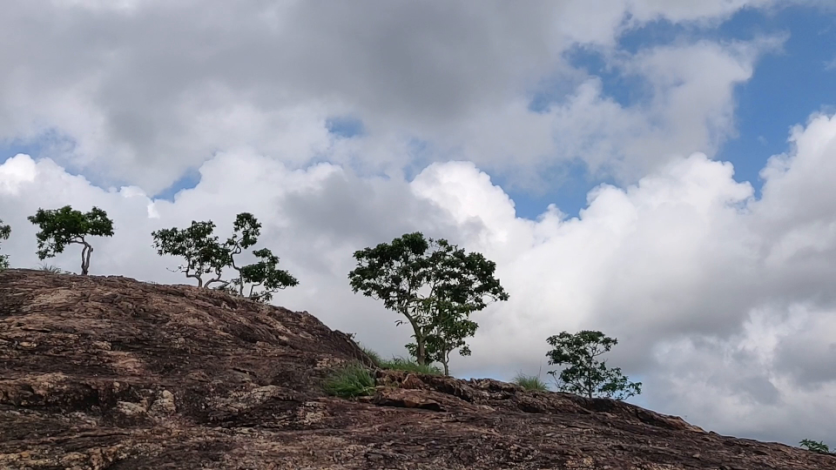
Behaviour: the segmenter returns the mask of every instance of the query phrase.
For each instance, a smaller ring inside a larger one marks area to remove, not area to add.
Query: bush
[[[374,391],[375,385],[375,380],[368,369],[361,364],[355,362],[347,365],[332,372],[324,381],[323,386],[325,392],[331,395],[347,398],[369,395]]]
[[[432,365],[421,365],[414,361],[398,357],[387,360],[381,360],[378,362],[380,369],[399,370],[421,374],[434,375],[441,375],[442,373],[441,369]]]
[[[520,386],[526,390],[537,391],[548,391],[548,387],[546,383],[542,381],[539,377],[535,376],[527,376],[521,373],[520,373],[513,379],[513,383]]]
[[[800,445],[810,451],[818,453],[823,453],[825,454],[830,453],[829,446],[820,441],[819,442],[808,439],[803,439],[800,443]]]

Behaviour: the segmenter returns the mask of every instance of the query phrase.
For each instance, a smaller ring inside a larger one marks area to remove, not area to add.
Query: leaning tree
[[[89,212],[85,213],[73,209],[68,205],[59,209],[51,210],[38,209],[35,215],[27,217],[29,221],[41,229],[36,235],[38,242],[38,249],[37,254],[40,260],[53,257],[62,252],[67,245],[74,244],[82,244],[81,262],[81,274],[87,276],[90,264],[90,257],[94,249],[87,239],[92,236],[105,236],[109,237],[113,235],[113,223],[105,211],[94,206]]]

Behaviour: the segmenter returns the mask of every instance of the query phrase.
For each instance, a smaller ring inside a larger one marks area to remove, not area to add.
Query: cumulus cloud
[[[171,270],[179,261],[157,256],[151,246],[152,230],[212,219],[224,237],[238,212],[252,211],[264,224],[262,241],[302,283],[275,296],[277,304],[314,313],[331,327],[350,332],[385,355],[402,353],[410,332],[376,301],[351,293],[347,280],[354,251],[418,229],[493,258],[511,299],[480,312],[472,357],[453,359],[453,373],[510,379],[518,370],[533,373],[545,365],[546,337],[562,330],[600,329],[620,340],[614,361],[645,383],[642,403],[718,431],[795,443],[804,436],[836,442],[832,403],[836,304],[830,280],[836,275],[836,205],[829,195],[836,168],[836,117],[818,114],[791,131],[788,152],[772,157],[761,173],[764,183],[759,199],[749,183],[736,181],[731,163],[713,161],[717,149],[735,133],[735,87],[752,79],[759,58],[780,48],[786,36],[770,35],[734,41],[677,39],[626,51],[619,38],[656,21],[689,26],[691,32],[714,26],[745,8],[777,8],[789,4],[830,5],[819,0],[605,0],[598,2],[479,2],[356,2],[137,0],[23,0],[8,2],[0,16],[0,63],[0,145],[27,143],[39,148],[37,159],[20,154],[0,163],[0,216],[14,231],[3,247],[13,266],[36,267],[34,227],[25,219],[39,208],[100,206],[113,217],[117,236],[95,241],[91,271],[167,283],[188,282]],[[558,182],[543,177],[580,161],[595,178],[611,177],[618,185],[600,185],[588,194],[587,206],[573,219],[553,205],[535,220],[517,217],[513,199],[487,173],[529,190]],[[635,85],[631,99],[615,97],[601,73],[571,59],[577,50],[600,57],[608,72]],[[198,171],[200,183],[168,200],[153,197],[189,171]],[[360,121],[362,132],[345,135],[328,131],[333,118]],[[50,262],[77,271],[78,254],[71,250]]]
[[[600,2],[533,1],[520,4],[484,0],[476,9],[470,3],[357,1],[350,4],[285,1],[170,1],[26,0],[5,4],[0,26],[10,40],[0,44],[0,140],[34,140],[44,147],[45,155],[100,184],[134,184],[153,195],[218,152],[255,151],[299,169],[323,157],[371,173],[398,174],[420,157],[430,162],[454,157],[476,162],[488,170],[505,171],[522,168],[519,178],[534,179],[539,169],[577,158],[634,178],[643,174],[629,166],[637,159],[647,168],[677,152],[712,152],[729,132],[733,85],[747,80],[760,51],[755,40],[748,53],[732,53],[729,47],[713,44],[655,49],[620,59],[622,69],[652,82],[650,103],[623,108],[612,101],[598,84],[565,57],[571,48],[584,47],[613,55],[621,33],[658,20],[698,25],[723,19],[742,8],[770,6],[766,0],[686,2],[611,0]],[[528,97],[544,81],[564,91],[566,104],[541,115],[528,110]],[[326,130],[329,117],[349,114],[362,120],[368,133],[356,139],[337,139]],[[406,150],[414,140],[439,150],[412,155]],[[687,55],[688,68],[674,65]],[[509,169],[508,158],[520,162]],[[588,130],[578,126],[595,121]]]
[[[600,329],[620,339],[613,361],[645,382],[643,402],[660,411],[687,416],[691,422],[724,433],[795,442],[811,434],[831,441],[836,432],[831,419],[836,379],[828,366],[836,357],[836,306],[829,281],[836,276],[836,203],[825,197],[828,181],[836,175],[836,116],[814,115],[806,126],[792,130],[790,151],[772,158],[764,169],[763,196],[757,200],[749,183],[734,181],[732,164],[713,161],[698,153],[675,160],[624,189],[604,184],[589,193],[587,207],[570,219],[553,206],[536,220],[517,218],[512,199],[472,162],[433,163],[412,179],[359,176],[343,166],[325,163],[298,170],[254,153],[219,154],[200,168],[201,183],[170,201],[153,200],[136,188],[101,190],[50,161],[19,155],[0,165],[0,212],[15,232],[3,248],[15,266],[35,266],[34,228],[24,218],[38,208],[68,203],[83,210],[96,203],[115,217],[116,237],[96,241],[92,265],[93,274],[117,274],[162,282],[186,282],[185,278],[165,270],[176,266],[176,260],[157,257],[150,246],[152,229],[186,225],[192,220],[215,220],[220,233],[230,231],[235,212],[253,211],[265,225],[263,244],[274,249],[302,284],[277,295],[275,303],[314,313],[333,328],[357,333],[360,340],[385,354],[402,354],[410,332],[393,324],[397,315],[350,291],[346,275],[353,267],[352,251],[416,230],[449,239],[498,262],[498,275],[512,297],[477,314],[480,329],[471,343],[474,356],[454,359],[453,370],[458,376],[489,375],[509,380],[519,370],[532,373],[545,364],[546,336],[563,330]],[[61,267],[76,270],[77,255],[69,252],[55,260]]]

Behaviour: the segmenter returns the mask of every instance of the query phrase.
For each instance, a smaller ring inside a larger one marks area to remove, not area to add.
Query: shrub
[[[368,369],[359,363],[354,362],[335,370],[324,380],[323,387],[327,394],[347,398],[369,395],[374,391],[375,385],[375,380]]]
[[[823,453],[825,454],[830,453],[829,446],[823,443],[824,442],[819,442],[813,441],[809,439],[803,439],[800,443],[800,445],[810,451],[818,453]]]
[[[527,376],[521,373],[519,373],[513,380],[514,384],[518,385],[527,390],[536,391],[548,391],[548,387],[546,383],[542,381],[539,377],[535,376]]]
[[[442,370],[435,366],[427,364],[418,364],[417,362],[399,357],[396,357],[389,360],[382,360],[378,363],[380,368],[392,370],[399,370],[421,374],[434,375],[442,375]]]

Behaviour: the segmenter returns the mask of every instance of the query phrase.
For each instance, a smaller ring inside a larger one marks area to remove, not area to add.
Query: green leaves
[[[0,219],[0,240],[7,240],[10,236],[11,230],[11,226],[2,224],[4,223]],[[8,269],[8,255],[0,255],[0,270]]]
[[[212,221],[204,222],[192,221],[191,225],[183,230],[176,228],[163,229],[152,232],[155,247],[159,255],[171,255],[185,258],[185,263],[177,268],[187,276],[197,279],[199,287],[203,287],[203,274],[215,273],[215,283],[220,279],[223,268],[231,264],[231,258],[228,252],[218,243],[218,237],[213,235],[215,225]]]
[[[462,353],[469,354],[464,339],[473,335],[478,325],[468,319],[471,312],[483,310],[491,300],[508,300],[508,295],[494,276],[496,265],[479,253],[468,253],[443,239],[426,239],[419,231],[396,238],[390,243],[382,243],[373,248],[356,251],[354,255],[358,262],[358,267],[348,274],[353,292],[361,292],[367,296],[382,300],[386,308],[402,314],[412,326],[415,343],[406,346],[420,364],[437,361],[443,364],[447,373],[450,352],[462,347]]]
[[[253,253],[260,261],[243,267],[239,269],[240,275],[240,281],[243,283],[252,283],[249,294],[249,298],[262,302],[266,302],[272,299],[272,293],[278,290],[283,289],[289,286],[294,286],[298,285],[298,280],[286,271],[278,269],[279,258],[272,253],[269,249],[264,248],[259,250],[255,250]],[[259,286],[264,287],[263,291],[255,294],[254,289]]]
[[[279,258],[266,248],[256,250],[252,253],[259,259],[256,263],[238,267],[235,262],[235,256],[256,244],[260,235],[261,225],[251,213],[239,213],[233,225],[233,235],[222,244],[214,233],[215,225],[212,221],[202,222],[192,221],[191,226],[186,229],[169,228],[152,232],[155,247],[159,255],[170,255],[184,257],[186,262],[177,268],[188,277],[197,279],[199,287],[208,287],[212,284],[219,283],[219,289],[231,294],[244,296],[245,285],[251,284],[246,298],[262,302],[270,301],[274,291],[297,285],[299,281],[286,271],[278,269]],[[223,271],[226,267],[238,271],[239,276],[229,281],[222,280]],[[204,283],[203,276],[210,273],[214,276]],[[255,290],[259,287],[263,288],[259,293]]]
[[[617,339],[607,337],[600,331],[583,330],[573,335],[564,331],[557,335],[549,337],[547,341],[554,349],[546,353],[550,365],[570,365],[561,371],[559,375],[558,390],[590,397],[600,396],[622,400],[641,393],[641,383],[628,382],[627,378],[621,372],[621,368],[608,368],[605,361],[599,362],[595,358],[611,350],[613,346],[618,344]],[[557,376],[557,371],[550,371],[550,375]]]
[[[73,209],[68,205],[59,209],[53,210],[38,209],[34,216],[29,216],[28,220],[32,223],[39,226],[40,230],[36,235],[38,242],[38,249],[37,253],[40,260],[53,257],[58,253],[62,253],[65,247],[70,244],[83,244],[82,255],[82,275],[87,275],[89,267],[90,254],[94,250],[84,237],[91,236],[113,236],[113,221],[107,217],[106,212],[94,206],[89,212],[85,213]]]
[[[826,454],[830,453],[829,446],[820,441],[819,442],[808,439],[803,439],[800,443],[800,445],[808,450],[813,452]]]

